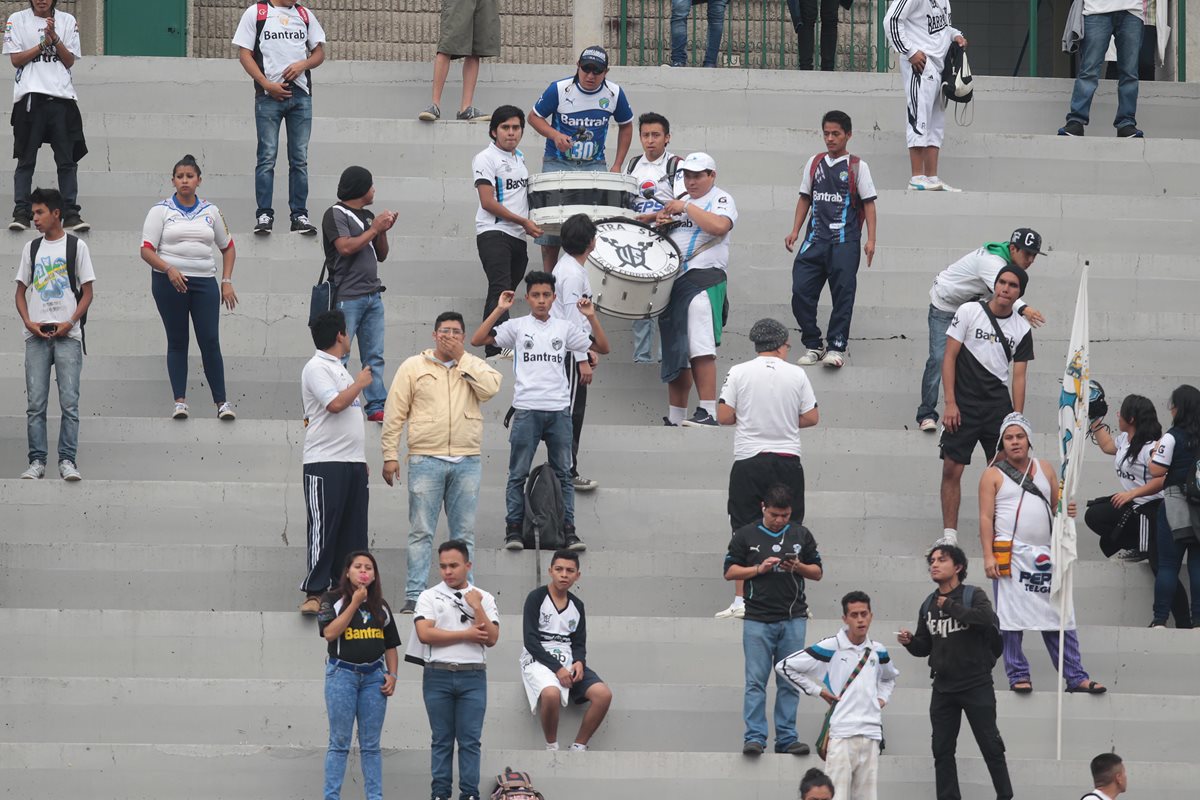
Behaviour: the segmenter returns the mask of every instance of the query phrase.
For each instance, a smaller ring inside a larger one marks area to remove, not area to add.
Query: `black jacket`
[[[990,640],[998,634],[998,620],[985,590],[974,586],[971,608],[963,605],[964,585],[960,585],[948,594],[944,605],[940,610],[935,602],[931,604],[927,614],[918,620],[917,629],[910,644],[905,647],[911,655],[918,657],[928,656],[934,691],[955,692],[991,684],[993,667],[996,661]]]

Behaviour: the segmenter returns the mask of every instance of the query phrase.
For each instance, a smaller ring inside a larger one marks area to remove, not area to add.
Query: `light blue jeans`
[[[431,456],[413,455],[408,460],[408,492],[410,533],[408,539],[406,597],[414,603],[426,586],[432,562],[432,545],[441,508],[445,508],[450,538],[466,541],[473,561],[476,515],[481,474],[480,456],[469,456],[456,464]]]
[[[345,315],[347,335],[352,343],[357,336],[360,361],[362,366],[370,366],[372,370],[372,383],[363,391],[364,411],[368,416],[377,411],[383,411],[386,399],[386,391],[384,383],[384,349],[385,327],[384,308],[380,292],[338,302],[337,307]],[[342,359],[343,366],[350,360],[348,355]]]
[[[745,683],[743,715],[746,727],[743,740],[765,745],[767,740],[766,697],[766,686],[777,662],[805,647],[806,620],[803,616],[787,620],[769,623],[743,620],[743,646],[745,661]],[[775,748],[778,752],[797,740],[796,721],[799,693],[785,681],[776,678],[776,696],[774,708]]]
[[[432,797],[450,798],[453,784],[453,758],[456,741],[458,746],[459,785],[460,800],[470,797],[478,798],[481,761],[481,737],[487,705],[487,672],[482,670],[457,672],[426,668],[423,677],[422,690],[432,735],[431,744]]]
[[[950,311],[943,311],[930,304],[928,312],[928,320],[929,353],[922,377],[921,390],[921,401],[916,414],[916,419],[918,423],[925,419],[931,419],[936,422],[939,418],[937,410],[941,383],[941,374],[946,346],[947,331],[956,312]]]
[[[81,341],[67,337],[57,337],[49,339],[35,337],[26,341],[25,370],[27,397],[27,425],[28,461],[47,463],[47,413],[51,365],[55,371],[61,416],[58,444],[58,459],[76,462],[79,422],[78,408],[80,381],[83,358]]]
[[[632,331],[634,348],[633,357],[635,363],[650,363],[654,361],[653,354],[653,341],[658,338],[655,334],[656,322],[653,318],[635,320],[632,324]]]
[[[257,159],[255,172],[256,216],[266,213],[274,217],[273,200],[274,176],[277,157],[281,122],[287,125],[287,154],[289,165],[289,205],[291,218],[308,214],[306,205],[308,193],[307,153],[312,123],[311,96],[294,89],[292,97],[281,101],[264,94],[255,98],[255,117],[257,137]]]
[[[692,0],[671,0],[671,19],[670,26],[671,48],[671,65],[676,66],[686,66],[687,62],[688,18],[692,5]],[[708,30],[706,50],[703,67],[715,67],[718,60],[723,32],[726,7],[728,0],[709,0],[707,11]]]
[[[506,524],[521,524],[524,518],[524,489],[538,445],[545,440],[549,463],[560,481],[564,505],[564,523],[574,525],[574,489],[571,475],[573,430],[570,408],[559,411],[516,410],[512,419],[509,436],[510,458],[506,495]]]
[[[1104,58],[1111,37],[1115,38],[1118,76],[1118,107],[1113,127],[1136,125],[1136,109],[1139,89],[1138,62],[1142,42],[1144,22],[1128,10],[1084,16],[1084,37],[1080,47],[1079,64],[1067,120],[1088,124],[1091,104],[1105,63]]]
[[[382,778],[381,733],[386,712],[387,698],[380,692],[386,678],[382,660],[378,664],[379,668],[367,673],[361,673],[338,667],[331,663],[326,664],[325,698],[329,723],[329,742],[325,763],[324,800],[339,800],[356,719],[358,724],[358,739],[366,800],[383,800]]]

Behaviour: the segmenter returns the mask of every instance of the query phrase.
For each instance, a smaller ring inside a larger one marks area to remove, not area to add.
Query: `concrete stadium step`
[[[303,599],[299,590],[305,543],[297,536],[287,546],[76,544],[0,544],[0,606],[34,608],[137,608],[153,596],[158,609],[180,611],[192,609],[288,611]],[[586,596],[608,599],[599,604],[606,614],[628,616],[643,614],[707,617],[727,604],[732,588],[722,577],[721,553],[671,553],[649,560],[644,553],[598,549],[586,555]],[[869,587],[876,609],[916,608],[928,594],[927,569],[923,556],[823,555],[826,578],[806,591],[818,608],[838,610],[838,600],[848,591]],[[1152,588],[1140,570],[1120,569],[1109,563],[1082,561],[1076,564],[1075,601],[1082,623],[1141,627],[1148,622]],[[501,549],[502,531],[478,531],[473,566],[482,586],[495,594],[502,612],[516,613],[533,584],[533,553],[514,554]],[[405,561],[403,554],[377,535],[372,547],[387,575],[400,575]],[[602,544],[603,532],[580,525],[582,538]]]
[[[240,745],[68,744],[0,743],[0,769],[16,796],[36,796],[44,800],[77,800],[82,782],[95,800],[153,797],[159,800],[191,800],[199,795],[236,800],[278,800],[311,796],[322,783],[324,747]],[[815,755],[805,759],[771,754],[750,760],[737,753],[606,752],[602,750],[579,753],[503,748],[484,748],[481,791],[491,789],[493,775],[510,766],[529,771],[539,789],[549,797],[603,800],[616,794],[629,797],[685,796],[697,800],[727,800],[732,796],[762,799],[793,796],[804,769],[820,764]],[[1081,793],[1088,784],[1088,757],[1056,762],[1044,756],[1037,759],[1007,759],[1016,790],[1063,798]],[[879,794],[891,800],[923,800],[929,797],[932,759],[888,754],[881,756]],[[1190,800],[1191,765],[1160,761],[1126,761],[1132,788],[1162,800]],[[385,791],[390,794],[402,786],[422,793],[428,782],[429,760],[426,751],[387,749],[383,753]],[[982,760],[958,755],[959,778],[966,797],[986,796],[992,786]],[[347,768],[344,794],[358,793],[362,781],[355,750]]]
[[[635,114],[655,109],[678,125],[711,123],[711,103],[719,101],[726,123],[753,128],[804,125],[815,127],[826,109],[838,107],[851,115],[858,129],[902,130],[904,115],[900,74],[848,73],[819,74],[769,70],[710,70],[703,73],[655,67],[615,67],[610,77],[627,90]],[[252,113],[252,84],[234,59],[87,58],[72,70],[83,109],[140,114],[148,108],[194,115],[200,109],[244,108],[248,118]],[[329,62],[314,73],[314,115],[336,118],[359,118],[365,109],[382,118],[412,119],[429,103],[430,65],[418,63]],[[977,104],[972,128],[991,132],[1053,134],[1063,123],[1074,83],[1070,79],[976,77]],[[482,65],[475,104],[488,111],[507,102],[527,110],[551,82],[571,75],[571,65]],[[1144,82],[1139,91],[1139,116],[1142,126],[1152,138],[1197,138],[1194,109],[1200,90],[1190,83]],[[1094,139],[1114,136],[1105,121],[1115,115],[1115,84],[1104,80],[1092,106]],[[459,80],[448,83],[447,96],[457,98]],[[807,112],[798,114],[795,99],[803,95]],[[698,101],[694,92],[701,88],[712,100]],[[131,77],[139,89],[130,92]],[[477,129],[481,123],[463,123]]]
[[[0,618],[11,641],[10,675],[34,678],[150,678],[286,680],[320,676],[319,646],[313,620],[292,612],[234,612],[0,609]],[[741,679],[741,625],[738,621],[672,617],[614,617],[601,615],[589,604],[589,661],[613,687],[643,682],[651,674],[663,685],[702,685],[713,682],[736,687]],[[1092,675],[1116,694],[1193,695],[1194,677],[1175,669],[1171,661],[1194,652],[1194,632],[1084,625],[1078,630],[1083,663]],[[894,642],[893,630],[913,627],[913,619],[879,609],[871,635],[888,647],[908,686],[921,686],[927,670]],[[513,681],[521,651],[519,615],[503,615],[500,640],[488,657],[493,679]],[[1039,694],[1054,692],[1057,678],[1036,632],[1028,634],[1025,644]],[[807,641],[811,643],[841,628],[840,620],[826,615],[808,622]],[[401,683],[420,682],[420,669],[400,669]],[[398,623],[405,642],[410,634],[411,618],[401,616]],[[1006,688],[1002,664],[995,671],[996,686]],[[210,665],[207,656],[217,650],[225,655]],[[127,643],[136,636],[140,646],[131,649]],[[802,698],[801,712],[813,710]]]

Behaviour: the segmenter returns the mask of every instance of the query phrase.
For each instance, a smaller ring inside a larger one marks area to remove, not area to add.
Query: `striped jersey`
[[[834,160],[827,153],[817,162],[814,176],[813,165],[818,156],[811,157],[806,163],[803,171],[799,193],[812,201],[806,244],[816,241],[842,243],[859,241],[863,220],[860,214],[861,203],[856,203],[851,195],[850,182],[849,153]],[[867,162],[858,160],[855,192],[863,203],[876,199],[877,193]]]
[[[574,75],[550,84],[533,106],[533,112],[549,122],[556,131],[566,134],[572,138],[572,146],[566,153],[560,152],[552,139],[547,139],[544,156],[545,162],[564,161],[576,163],[605,163],[605,143],[610,119],[621,125],[632,124],[633,112],[622,88],[616,83],[606,80],[593,93],[584,91]]]
[[[944,58],[954,37],[961,35],[961,31],[951,26],[951,15],[950,0],[892,0],[884,17],[883,28],[890,47],[906,59],[919,50],[939,60]]]
[[[476,155],[472,161],[473,185],[489,184],[493,187],[496,200],[506,209],[523,218],[529,217],[527,188],[529,177],[522,152],[518,149],[510,153],[493,143]],[[520,224],[493,216],[480,205],[475,220],[476,234],[498,230],[517,238],[524,239],[524,230]]]

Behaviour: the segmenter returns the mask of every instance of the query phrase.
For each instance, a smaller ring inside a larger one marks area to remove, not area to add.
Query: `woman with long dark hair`
[[[835,796],[835,790],[832,781],[826,773],[815,767],[810,769],[802,776],[798,795],[800,800],[833,800]]]
[[[325,763],[324,799],[331,800],[339,798],[356,721],[366,800],[382,800],[382,762],[380,742],[387,701],[396,687],[397,649],[401,642],[390,607],[382,596],[376,559],[368,551],[356,551],[349,555],[338,587],[322,597],[317,619],[320,633],[328,643],[328,656],[325,674],[325,697],[329,722],[329,743]]]
[[[1156,576],[1158,571],[1157,517],[1163,500],[1162,489],[1164,478],[1150,476],[1150,461],[1163,431],[1152,401],[1143,396],[1130,394],[1123,400],[1118,417],[1118,434],[1114,437],[1110,428],[1100,418],[1092,423],[1090,431],[1092,439],[1104,453],[1114,457],[1114,467],[1123,490],[1109,496],[1097,497],[1089,502],[1085,514],[1086,525],[1100,537],[1099,542],[1102,553],[1113,560],[1132,563],[1147,560]],[[1192,622],[1186,590],[1179,585],[1170,607],[1178,628],[1191,628]]]
[[[201,168],[190,153],[178,161],[172,169],[173,196],[151,207],[144,224],[141,257],[152,269],[152,294],[165,329],[167,340],[167,368],[175,403],[172,415],[174,419],[185,419],[190,415],[187,400],[188,353],[190,340],[189,321],[194,329],[205,373],[219,420],[235,420],[235,413],[226,396],[223,359],[219,339],[220,305],[233,310],[238,303],[232,282],[236,248],[218,206],[198,198],[197,191],[201,182]],[[218,285],[213,245],[222,253],[222,276]]]
[[[1171,394],[1169,406],[1173,421],[1171,428],[1161,437],[1151,461],[1150,474],[1155,477],[1164,477],[1164,500],[1158,515],[1158,571],[1155,583],[1153,617],[1150,627],[1165,627],[1168,611],[1179,581],[1179,570],[1186,555],[1191,591],[1191,620],[1200,617],[1200,534],[1200,525],[1197,521],[1199,507],[1190,504],[1184,494],[1184,482],[1194,479],[1193,473],[1200,453],[1200,389],[1186,384],[1178,387]]]

